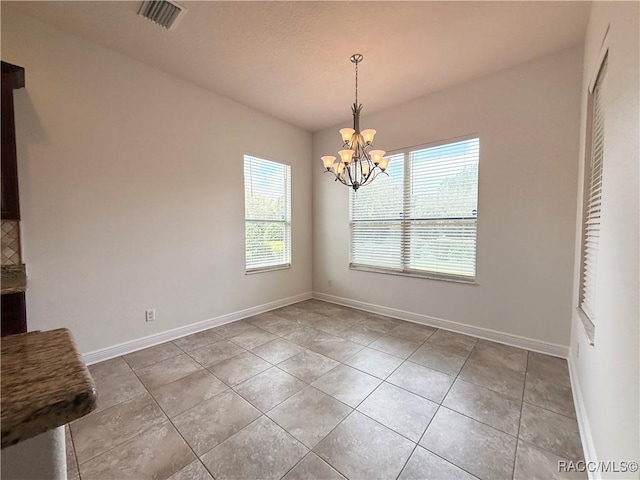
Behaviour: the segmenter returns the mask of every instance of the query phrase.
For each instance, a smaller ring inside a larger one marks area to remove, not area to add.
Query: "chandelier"
[[[363,55],[355,54],[350,57],[351,62],[355,64],[355,102],[352,106],[353,120],[353,128],[344,128],[338,131],[342,135],[343,149],[338,152],[340,159],[336,161],[336,156],[321,156],[326,172],[331,172],[336,176],[335,180],[357,191],[361,186],[369,184],[380,174],[385,172],[388,165],[389,159],[385,157],[385,151],[372,149],[372,143],[377,130],[367,129],[360,131],[359,125],[360,113],[363,107],[358,101],[358,64],[363,60]]]

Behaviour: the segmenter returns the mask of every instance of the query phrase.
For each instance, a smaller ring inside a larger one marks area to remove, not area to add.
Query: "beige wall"
[[[581,397],[583,443],[592,459],[603,461],[640,460],[640,308],[639,254],[640,242],[639,178],[640,148],[639,92],[640,84],[639,66],[640,10],[638,2],[594,2],[585,43],[579,187],[583,182],[587,88],[599,65],[602,48],[609,47],[608,70],[605,97],[605,144],[603,168],[603,195],[601,232],[595,294],[595,344],[590,346],[576,311],[579,288],[579,265],[581,221],[577,222],[576,231],[578,236],[575,247],[574,300],[570,365],[574,382],[574,394]],[[640,478],[639,474],[621,473],[617,478]],[[578,211],[582,211],[582,188],[579,188]],[[607,27],[609,31],[607,42],[602,46]],[[604,477],[615,477],[608,473]]]
[[[388,151],[474,133],[480,136],[480,147],[477,286],[349,270],[349,231],[348,190],[322,173],[320,155],[334,154],[339,148],[338,126],[314,134],[314,291],[326,294],[417,314],[415,320],[459,322],[448,327],[541,349],[551,344],[550,352],[565,353],[569,342],[572,291],[573,257],[582,56],[581,50],[576,48],[496,73],[376,114],[366,115],[366,97],[361,98],[365,106],[361,127],[378,129],[375,145]],[[345,126],[349,124],[348,114],[349,98],[345,98]]]
[[[137,61],[29,19],[2,6],[2,59],[26,68],[26,88],[15,94],[24,254],[29,280],[27,299],[29,329],[71,328],[83,353],[311,291],[311,137],[309,133],[160,72]],[[244,270],[244,218],[243,157],[244,152],[292,164],[293,212],[293,265],[292,269],[246,276]],[[145,324],[144,310],[155,307],[158,321]]]

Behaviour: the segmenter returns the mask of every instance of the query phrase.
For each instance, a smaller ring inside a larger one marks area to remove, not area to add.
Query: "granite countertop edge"
[[[2,376],[1,449],[5,448],[71,422],[93,411],[96,407],[97,395],[94,382],[70,333],[66,328],[43,332],[37,331],[2,338]]]

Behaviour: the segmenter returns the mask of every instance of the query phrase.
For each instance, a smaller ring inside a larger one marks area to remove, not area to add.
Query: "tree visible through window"
[[[351,266],[355,268],[370,268],[408,274],[468,280],[475,279],[478,169],[479,159],[479,138],[465,140],[424,148],[407,150],[389,157],[388,177],[380,176],[372,185],[351,193]]]
[[[244,160],[245,200],[245,236],[246,272],[252,272],[269,269],[290,267],[291,261],[291,181],[290,166],[245,155]]]

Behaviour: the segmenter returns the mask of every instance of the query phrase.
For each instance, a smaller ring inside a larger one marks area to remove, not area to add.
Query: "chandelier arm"
[[[348,166],[345,166],[345,170],[347,171],[349,179],[350,184],[353,184],[354,182],[353,178],[351,174],[351,170],[350,165],[346,165]]]
[[[373,182],[376,178],[382,174],[388,176],[388,173],[384,171],[381,170],[380,169],[370,181],[369,183],[373,183]],[[377,166],[376,168],[378,168]]]
[[[367,159],[367,162],[369,166],[369,171],[364,181],[363,180],[363,185],[366,184],[370,183],[370,178],[372,183],[372,180],[373,182],[372,175],[377,171],[375,170],[379,167],[374,166],[370,160],[371,159]]]

